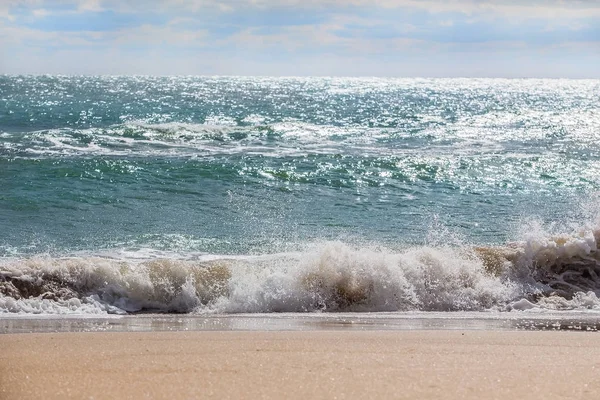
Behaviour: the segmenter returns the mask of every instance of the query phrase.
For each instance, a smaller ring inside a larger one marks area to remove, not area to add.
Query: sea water
[[[134,77],[0,76],[0,316],[62,314],[96,315],[156,312],[207,315],[236,313],[468,312],[600,311],[600,106],[600,80],[199,77]]]

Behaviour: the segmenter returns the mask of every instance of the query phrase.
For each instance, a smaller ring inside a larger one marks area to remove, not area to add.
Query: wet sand
[[[57,398],[251,398],[390,398],[471,399],[542,398],[546,399],[579,398],[600,399],[600,334],[591,332],[493,331],[412,331],[285,331],[123,332],[16,334],[0,335],[0,399]]]

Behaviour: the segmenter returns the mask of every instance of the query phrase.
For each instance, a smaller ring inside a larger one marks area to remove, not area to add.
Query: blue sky
[[[600,0],[527,1],[442,0],[224,0],[1,0],[0,5],[0,73],[203,75],[272,75],[488,77],[553,77],[600,78]]]

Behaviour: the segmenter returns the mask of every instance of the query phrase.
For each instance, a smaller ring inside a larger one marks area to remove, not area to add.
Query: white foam
[[[586,292],[577,292],[570,300],[560,296],[551,296],[542,298],[538,303],[538,307],[545,309],[556,310],[580,310],[585,309],[596,310],[600,310],[600,300],[594,292],[590,291]]]
[[[481,261],[457,249],[421,247],[400,253],[371,249],[355,249],[341,243],[324,243],[304,252],[269,255],[254,257],[206,257],[196,261],[169,259],[148,260],[89,257],[13,259],[0,265],[0,272],[3,276],[32,282],[40,279],[67,282],[67,287],[86,297],[96,299],[93,310],[109,312],[148,309],[167,311],[228,312],[268,312],[330,310],[369,311],[428,310],[482,310],[500,304],[518,295],[518,288],[501,277],[495,277],[487,273]],[[4,312],[59,312],[70,307],[62,303],[53,308],[47,305],[49,300],[28,299],[2,305]],[[116,308],[100,307],[96,303]]]
[[[23,313],[116,313],[152,310],[168,312],[233,313],[327,311],[435,311],[600,309],[600,271],[599,230],[585,229],[566,235],[550,235],[541,229],[531,229],[523,241],[503,247],[472,248],[455,243],[448,233],[442,234],[446,241],[430,241],[431,245],[396,251],[379,248],[352,247],[339,242],[314,243],[303,251],[255,256],[232,256],[146,248],[113,250],[93,255],[80,254],[70,257],[39,256],[30,258],[15,257],[0,259],[0,289],[5,295],[0,302],[0,312]],[[20,285],[35,298],[8,298]],[[186,248],[187,239],[179,236],[172,238]]]
[[[221,298],[212,306],[220,311],[233,312],[273,312],[322,310],[379,311],[435,310],[440,311],[486,309],[516,295],[514,286],[510,283],[489,275],[480,261],[469,257],[454,249],[417,248],[401,253],[367,249],[355,249],[340,243],[327,243],[301,255],[300,259],[292,261],[276,258],[268,262],[263,262],[260,269],[250,265],[233,269],[230,284],[231,291],[227,299]]]
[[[377,138],[387,135],[379,130],[354,127],[323,126],[295,121],[290,121],[264,126],[259,125],[239,126],[225,123],[219,120],[217,124],[206,123],[202,124],[173,122],[152,124],[141,121],[132,121],[102,129],[98,128],[77,129],[67,128],[27,132],[22,143],[10,144],[14,149],[35,156],[73,156],[93,154],[119,156],[137,155],[144,156],[160,155],[164,156],[237,154],[241,153],[268,156],[279,156],[339,153],[340,143],[352,144],[352,148],[365,154],[377,154],[387,150],[374,147]],[[267,131],[281,138],[276,147],[267,142]]]
[[[509,305],[509,309],[514,310],[518,310],[522,311],[525,310],[529,310],[537,308],[537,306],[528,300],[526,299],[522,299],[512,303]]]
[[[86,314],[125,314],[126,311],[118,307],[107,304],[94,295],[83,299],[73,298],[66,300],[52,300],[39,298],[17,299],[6,296],[0,296],[0,313],[46,315],[50,314],[54,315],[59,314]]]

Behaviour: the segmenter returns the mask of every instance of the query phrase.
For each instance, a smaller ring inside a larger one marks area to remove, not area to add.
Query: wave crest
[[[0,265],[0,312],[38,313],[97,312],[119,313],[138,312],[215,312],[228,313],[251,312],[364,311],[443,311],[540,308],[563,309],[600,307],[597,296],[600,291],[600,231],[587,231],[576,235],[544,238],[498,247],[419,247],[400,252],[369,248],[354,248],[338,242],[321,243],[303,252],[259,256],[219,257],[211,256],[195,261],[180,259],[115,259],[104,257],[71,257],[57,258],[40,256],[27,259],[5,259]]]

